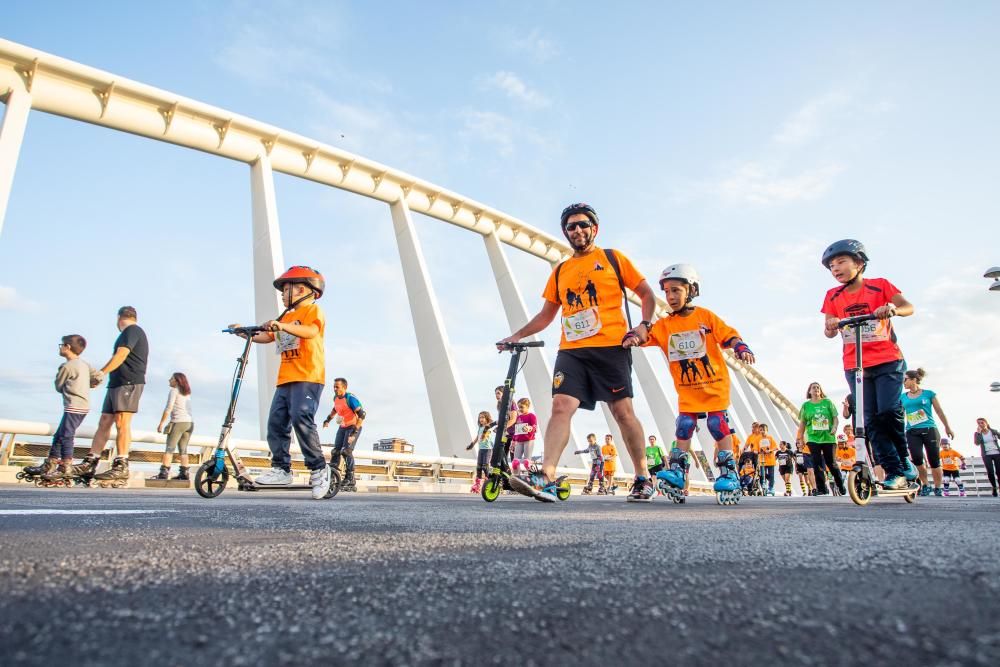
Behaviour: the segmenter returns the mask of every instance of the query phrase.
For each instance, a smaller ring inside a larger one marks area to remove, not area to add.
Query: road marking
[[[17,510],[0,510],[0,515],[118,515],[141,514],[150,514],[168,512],[174,512],[174,510],[76,510],[54,509],[19,509]]]

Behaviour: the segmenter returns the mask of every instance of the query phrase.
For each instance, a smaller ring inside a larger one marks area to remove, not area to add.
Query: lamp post
[[[991,383],[990,387],[990,391],[996,393],[1000,393],[1000,381],[996,381]]]
[[[989,291],[1000,291],[1000,267],[994,266],[984,273],[984,277],[988,279],[993,279],[993,283],[988,287]]]

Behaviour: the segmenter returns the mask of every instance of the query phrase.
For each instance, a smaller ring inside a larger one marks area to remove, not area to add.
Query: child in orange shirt
[[[613,495],[617,487],[614,483],[614,477],[616,470],[618,453],[611,434],[605,435],[605,444],[601,450],[603,461],[604,487],[609,494]],[[602,493],[599,489],[598,494]]]
[[[965,457],[955,449],[952,449],[950,438],[943,436],[940,440],[940,455],[942,463],[942,469],[944,481],[944,496],[950,496],[950,485],[952,481],[956,481],[960,497],[965,497],[966,495],[964,484],[961,480],[959,469],[965,466]]]
[[[260,344],[275,343],[281,358],[276,387],[268,418],[267,439],[272,456],[270,469],[254,481],[261,485],[287,485],[292,483],[290,447],[291,432],[294,428],[307,467],[311,470],[310,481],[313,499],[322,499],[330,488],[330,471],[321,448],[315,418],[325,383],[325,352],[324,347],[325,315],[315,302],[325,291],[325,280],[319,272],[305,266],[293,266],[274,281],[274,287],[281,292],[286,311],[279,319],[266,322],[262,326],[270,331],[253,335],[253,341]]]
[[[666,356],[679,400],[679,414],[676,425],[677,446],[687,454],[699,418],[705,417],[709,430],[717,444],[716,464],[721,471],[714,484],[720,502],[738,502],[740,485],[732,449],[732,434],[728,417],[730,383],[728,371],[722,349],[732,349],[737,358],[747,363],[754,363],[754,356],[737,332],[711,311],[690,304],[700,293],[700,278],[692,265],[678,264],[667,267],[661,274],[659,283],[672,312],[652,325],[646,346],[659,346]],[[683,471],[671,470],[660,471],[657,477],[664,482],[682,489],[685,481]],[[622,345],[629,347],[640,344],[637,337],[627,335]]]

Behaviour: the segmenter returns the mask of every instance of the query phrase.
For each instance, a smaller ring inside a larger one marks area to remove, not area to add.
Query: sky
[[[837,238],[860,238],[871,252],[870,276],[889,278],[916,307],[916,316],[895,322],[909,367],[923,367],[948,416],[961,450],[969,454],[976,416],[1000,422],[1000,395],[987,389],[1000,375],[1000,293],[990,293],[982,272],[1000,263],[1000,125],[1000,5],[989,2],[693,3],[496,2],[490,3],[178,2],[168,5],[10,0],[2,12],[1,37],[306,135],[419,176],[558,235],[558,212],[571,201],[589,201],[602,217],[599,243],[627,253],[651,282],[669,263],[692,262],[703,276],[700,303],[738,329],[757,355],[759,370],[797,403],[813,380],[837,401],[846,393],[838,341],[824,338],[819,307],[833,280],[818,261],[824,247]],[[98,367],[111,356],[117,307],[133,304],[152,344],[148,384],[134,428],[155,428],[173,371],[190,376],[197,433],[212,436],[221,424],[238,343],[218,330],[231,321],[252,321],[250,183],[248,165],[41,113],[31,113],[0,243],[0,417],[55,423],[62,407],[52,387],[60,335],[79,332],[90,341],[84,357]],[[276,188],[285,262],[315,266],[327,275],[327,377],[346,376],[368,411],[363,446],[380,437],[403,436],[424,453],[435,453],[433,429],[388,208],[380,202],[276,173]],[[480,236],[416,214],[416,223],[471,412],[494,408],[492,388],[504,378],[505,362],[490,344],[509,333]],[[507,248],[529,310],[540,308],[547,264]],[[239,409],[236,434],[258,436],[254,369]],[[578,418],[577,433],[608,431],[599,412]],[[658,432],[641,395],[636,406],[647,431]],[[553,325],[544,339],[555,347],[559,330]]]

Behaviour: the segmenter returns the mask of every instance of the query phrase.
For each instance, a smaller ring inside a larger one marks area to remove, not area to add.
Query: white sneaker
[[[291,473],[279,468],[272,468],[255,479],[256,484],[265,486],[276,485],[288,485],[292,483],[293,479]]]
[[[312,495],[313,499],[323,499],[329,491],[330,483],[330,467],[325,465],[322,469],[312,471],[310,475],[310,484],[312,488]]]

